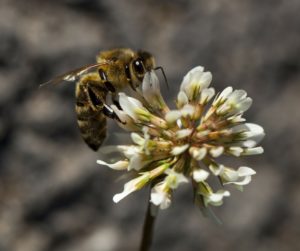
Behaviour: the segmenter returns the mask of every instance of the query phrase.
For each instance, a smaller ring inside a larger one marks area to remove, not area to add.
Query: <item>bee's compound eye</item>
[[[142,61],[139,59],[138,59],[134,61],[133,64],[134,68],[136,72],[136,73],[141,74],[145,73],[144,72],[144,67]]]

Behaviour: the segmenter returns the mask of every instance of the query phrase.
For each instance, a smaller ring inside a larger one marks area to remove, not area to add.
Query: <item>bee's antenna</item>
[[[155,70],[161,70],[162,73],[167,87],[169,90],[169,86],[166,75],[162,66],[158,66],[153,69]]]

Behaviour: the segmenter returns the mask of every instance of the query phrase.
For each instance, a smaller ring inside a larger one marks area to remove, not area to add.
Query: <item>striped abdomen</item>
[[[104,140],[106,136],[106,130],[107,128],[106,117],[103,113],[103,104],[105,101],[106,95],[107,93],[103,87],[100,79],[98,74],[91,73],[82,77],[78,82],[76,86],[76,107],[77,120],[80,131],[83,139],[92,149],[96,151],[100,147]]]

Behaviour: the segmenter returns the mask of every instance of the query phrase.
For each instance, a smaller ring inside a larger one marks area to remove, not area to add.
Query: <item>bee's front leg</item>
[[[117,97],[116,93],[113,93],[111,96],[112,103],[115,105],[116,105],[116,106],[119,110],[123,110],[118,100],[117,101]]]
[[[118,101],[116,96],[117,96],[116,90],[112,83],[109,81],[107,76],[104,70],[100,69],[99,69],[98,73],[107,91],[111,93],[112,103],[116,105],[119,110],[123,110],[122,109]]]
[[[116,90],[114,86],[108,79],[107,75],[104,70],[100,69],[98,71],[100,79],[101,79],[104,85],[107,90],[108,91],[112,93],[115,93],[116,91]]]
[[[118,121],[123,124],[126,124],[126,122],[122,121],[119,117],[113,110],[109,105],[105,104],[104,105],[102,110],[104,115],[112,119],[116,119]]]

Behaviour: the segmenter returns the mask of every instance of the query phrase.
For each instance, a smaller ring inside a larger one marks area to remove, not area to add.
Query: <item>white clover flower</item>
[[[164,181],[163,183],[159,183],[154,186],[151,191],[151,197],[150,201],[155,205],[160,207],[160,209],[165,209],[169,207],[171,203],[171,195],[170,190]]]
[[[117,203],[118,202],[131,193],[142,188],[149,180],[150,179],[150,175],[149,173],[145,173],[140,176],[128,182],[124,185],[124,189],[122,193],[117,194],[113,197],[113,201]]]
[[[221,179],[223,184],[225,185],[228,184],[232,184],[236,185],[236,188],[240,190],[242,190],[244,185],[246,185],[250,183],[252,178],[250,177],[255,174],[257,173],[252,169],[251,168],[242,166],[243,167],[239,167],[238,170],[235,170],[231,168],[227,168],[225,167],[220,174]]]
[[[222,189],[214,193],[212,189],[208,184],[207,182],[199,182],[198,191],[199,194],[203,196],[204,205],[207,207],[208,205],[219,206],[223,204],[223,199],[224,197],[228,197],[230,196],[230,192]]]
[[[209,174],[209,172],[205,170],[201,169],[197,169],[193,171],[193,180],[197,182],[201,182],[206,180],[208,178]]]
[[[211,72],[205,72],[203,67],[199,66],[193,69],[184,77],[175,103],[177,107],[169,109],[160,92],[159,80],[153,71],[146,73],[142,85],[142,99],[138,100],[123,93],[119,94],[120,111],[116,106],[111,107],[124,123],[118,123],[122,127],[131,132],[132,144],[118,146],[118,149],[125,157],[115,163],[108,163],[101,160],[97,162],[116,170],[127,170],[136,174],[136,178],[125,184],[123,192],[114,196],[113,201],[118,202],[131,193],[142,188],[148,184],[152,185],[150,202],[154,205],[164,209],[170,206],[172,192],[181,184],[191,181],[194,190],[196,203],[206,207],[210,205],[217,206],[222,205],[224,197],[230,196],[230,192],[222,188],[214,191],[208,181],[216,176],[223,187],[232,185],[240,190],[251,181],[255,171],[249,167],[240,167],[236,169],[222,165],[217,159],[222,155],[227,155],[236,157],[259,154],[263,153],[263,148],[259,145],[265,134],[261,126],[251,123],[246,123],[242,115],[252,105],[252,100],[244,90],[233,90],[232,86],[225,89],[213,99],[215,92],[214,88],[209,87],[212,80]]]
[[[179,185],[181,183],[187,183],[188,181],[188,179],[181,173],[174,171],[176,170],[171,169],[167,169],[165,172],[166,175],[167,173],[166,179],[165,177],[165,182],[168,187],[172,189],[176,189]]]
[[[180,88],[181,91],[185,92],[186,95],[190,101],[196,99],[198,99],[200,95],[202,90],[206,88],[210,85],[212,78],[212,74],[209,72],[204,72],[204,67],[200,66],[194,68],[190,71],[187,74],[184,78]]]

